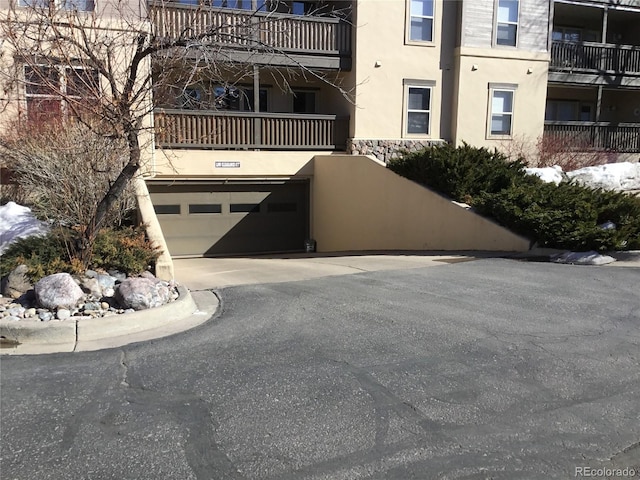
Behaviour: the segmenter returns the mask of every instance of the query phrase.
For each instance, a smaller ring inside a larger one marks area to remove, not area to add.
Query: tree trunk
[[[81,244],[77,246],[78,252],[78,256],[85,266],[88,266],[92,254],[93,246],[96,236],[102,225],[107,214],[114,204],[121,196],[123,192],[140,168],[140,162],[141,154],[137,131],[128,130],[127,135],[127,141],[129,149],[129,160],[122,170],[105,195],[98,204],[94,216],[85,227],[81,240]]]

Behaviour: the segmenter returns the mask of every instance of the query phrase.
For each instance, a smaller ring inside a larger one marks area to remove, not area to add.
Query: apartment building
[[[638,69],[637,29],[638,2],[633,0],[564,2],[544,0],[357,0],[331,1],[193,0],[151,0],[136,7],[153,32],[163,38],[191,37],[214,27],[217,35],[207,38],[216,58],[228,60],[222,70],[212,63],[215,76],[202,69],[154,92],[154,138],[146,157],[144,189],[154,208],[141,207],[143,219],[163,238],[171,255],[217,255],[303,250],[308,239],[315,239],[319,251],[394,249],[485,249],[512,250],[527,249],[527,242],[462,208],[390,173],[382,165],[402,152],[439,142],[505,148],[512,142],[548,135],[575,136],[575,132],[623,131],[631,141],[639,133],[626,123],[633,120],[636,82],[629,68],[620,73],[620,59]],[[587,61],[595,54],[601,62],[595,72],[560,60]],[[601,53],[616,51],[616,65]],[[95,3],[87,1],[83,8],[91,11]],[[190,62],[203,61],[195,53]],[[630,45],[610,44],[620,39]],[[607,138],[623,140],[619,133]]]
[[[637,160],[640,155],[640,0],[607,1],[603,0],[584,0],[567,2],[557,1],[553,2],[551,50],[545,118],[545,135],[563,142],[573,143],[576,148],[593,148],[617,153],[616,158]]]

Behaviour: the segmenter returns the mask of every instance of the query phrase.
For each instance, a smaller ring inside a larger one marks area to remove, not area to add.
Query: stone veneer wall
[[[446,143],[442,140],[434,140],[430,139],[418,140],[399,139],[395,140],[350,139],[347,140],[347,153],[354,155],[373,155],[379,160],[387,163],[391,160],[400,157],[402,153],[413,152],[435,145]]]

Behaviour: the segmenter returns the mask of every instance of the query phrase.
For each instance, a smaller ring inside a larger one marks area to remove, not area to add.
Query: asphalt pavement
[[[457,263],[443,262],[439,267],[383,270],[278,283],[236,286],[217,290],[221,305],[214,317],[197,328],[168,337],[104,351],[4,357],[0,360],[2,479],[13,479],[197,479],[568,479],[580,472],[620,468],[640,476],[640,268],[586,267],[496,259]]]

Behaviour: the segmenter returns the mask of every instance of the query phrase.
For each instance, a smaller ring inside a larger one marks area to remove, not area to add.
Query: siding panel
[[[547,51],[547,46],[549,22],[549,0],[520,0],[519,35],[519,42],[518,49],[528,51]],[[476,0],[463,2],[464,15],[463,19],[464,23],[462,27],[463,37],[462,41],[464,46],[483,48],[492,48],[495,0]]]

